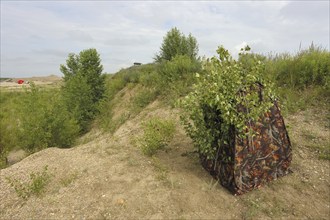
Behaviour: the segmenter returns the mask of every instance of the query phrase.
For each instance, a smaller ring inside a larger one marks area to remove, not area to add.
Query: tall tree
[[[97,104],[99,100],[103,98],[105,90],[105,83],[104,81],[105,75],[102,74],[103,68],[100,57],[96,49],[88,49],[82,51],[77,55],[71,53],[66,61],[66,65],[61,65],[60,69],[64,76],[64,81],[65,83],[62,89],[63,98],[67,108],[78,122],[80,126],[80,131],[86,131],[90,122],[94,117],[97,112]]]
[[[94,103],[100,100],[103,96],[105,90],[104,75],[102,75],[103,67],[101,63],[100,55],[98,54],[97,50],[92,48],[92,49],[83,50],[78,55],[71,53],[69,55],[65,65],[62,64],[60,67],[61,72],[64,74],[64,80],[65,82],[69,81],[72,77],[79,75],[85,78],[92,91],[91,90],[92,95],[92,99]]]
[[[179,29],[175,27],[168,31],[165,37],[164,38],[159,52],[154,59],[156,60],[154,61],[160,62],[164,60],[168,60],[168,61],[172,60],[175,56],[180,55],[186,55],[192,59],[197,59],[198,51],[198,46],[196,38],[189,34],[187,38],[183,33],[179,31]]]

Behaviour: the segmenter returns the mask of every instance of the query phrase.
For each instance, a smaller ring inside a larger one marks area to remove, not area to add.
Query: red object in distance
[[[21,80],[21,79],[16,82],[19,84],[23,84],[24,82],[24,80]]]

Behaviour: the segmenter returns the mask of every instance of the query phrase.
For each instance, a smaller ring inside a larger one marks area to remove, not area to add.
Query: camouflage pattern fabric
[[[251,128],[258,133],[252,138],[241,138],[237,136],[234,127],[228,131],[231,138],[227,142],[228,144],[218,148],[216,158],[211,160],[207,159],[205,155],[200,154],[201,163],[206,170],[215,178],[219,180],[222,185],[236,195],[245,193],[261,186],[265,183],[283,176],[290,172],[289,168],[292,158],[292,152],[291,145],[287,131],[277,103],[275,102],[273,107],[257,122],[252,124]]]

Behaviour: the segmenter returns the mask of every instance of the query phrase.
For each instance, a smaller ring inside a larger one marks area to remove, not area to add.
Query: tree
[[[88,83],[86,78],[79,74],[68,80],[62,88],[62,95],[65,105],[72,115],[73,117],[78,123],[80,127],[80,131],[84,132],[84,131],[88,130],[88,126],[90,122],[94,117],[96,113],[97,108],[95,103],[93,103],[92,94],[92,89]]]
[[[166,35],[163,40],[163,42],[161,46],[159,54],[157,54],[155,58],[154,58],[156,62],[160,62],[164,60],[171,61],[175,56],[180,55],[186,55],[192,59],[197,59],[198,51],[198,46],[196,38],[189,34],[188,37],[187,37],[175,27],[168,31]]]
[[[67,82],[74,77],[78,75],[82,77],[86,78],[87,82],[91,89],[92,97],[92,101],[95,103],[99,101],[102,98],[105,91],[105,82],[104,84],[105,75],[102,75],[103,67],[101,63],[100,55],[98,53],[96,49],[89,49],[81,51],[78,55],[71,53],[69,55],[65,65],[62,64],[60,67],[61,72],[64,74],[64,81]]]
[[[105,90],[105,75],[102,75],[103,67],[101,64],[100,56],[95,49],[89,49],[81,51],[78,56],[71,53],[66,61],[66,65],[61,65],[60,69],[64,76],[64,80],[65,84],[62,88],[62,95],[67,108],[78,122],[82,131],[86,131],[90,122],[94,117],[97,112],[97,103],[103,98]]]

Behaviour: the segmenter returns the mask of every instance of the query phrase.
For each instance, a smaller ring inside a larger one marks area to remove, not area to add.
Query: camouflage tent
[[[201,162],[204,168],[215,178],[219,180],[221,184],[236,195],[239,195],[259,187],[269,181],[274,180],[289,173],[289,168],[292,157],[292,152],[290,140],[282,117],[277,102],[274,102],[274,105],[257,122],[253,123],[249,128],[254,130],[256,134],[253,138],[239,137],[233,126],[227,131],[230,137],[225,145],[218,147],[215,159],[209,159],[204,155],[200,153]],[[215,118],[205,118],[206,121],[216,119]],[[219,112],[213,115],[221,114]]]

